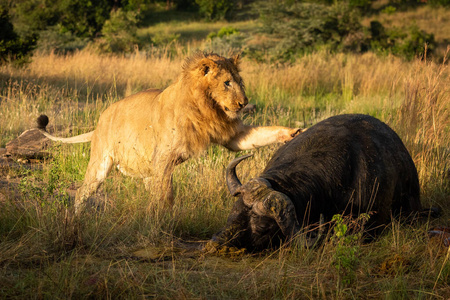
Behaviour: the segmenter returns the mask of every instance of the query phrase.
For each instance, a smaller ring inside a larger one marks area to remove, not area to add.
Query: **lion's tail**
[[[53,141],[58,141],[64,143],[79,143],[90,142],[94,131],[72,137],[66,138],[57,137],[53,136],[46,131],[46,127],[49,122],[49,120],[47,116],[46,115],[42,115],[38,117],[37,122],[37,127],[43,135]]]

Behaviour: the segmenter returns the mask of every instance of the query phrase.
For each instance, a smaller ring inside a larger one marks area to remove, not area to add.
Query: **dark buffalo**
[[[231,162],[227,169],[227,184],[231,194],[238,197],[227,220],[226,227],[214,236],[207,247],[217,247],[223,245],[242,247],[249,249],[260,249],[275,245],[299,232],[303,226],[319,222],[322,216],[325,221],[331,220],[332,216],[339,213],[356,215],[366,212],[372,212],[369,222],[369,228],[382,228],[391,221],[391,216],[400,214],[405,215],[421,210],[419,181],[416,168],[411,157],[398,135],[384,123],[371,116],[352,114],[331,117],[313,126],[290,142],[281,147],[274,155],[261,175],[242,185],[236,175],[235,169],[238,163],[249,156],[238,158]]]

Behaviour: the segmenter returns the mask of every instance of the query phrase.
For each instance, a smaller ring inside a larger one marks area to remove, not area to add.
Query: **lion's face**
[[[239,58],[238,56],[228,59],[215,54],[211,54],[203,57],[196,62],[195,72],[201,82],[207,96],[213,101],[212,105],[221,110],[230,118],[234,119],[238,118],[241,110],[249,103],[245,93],[244,83],[239,73]],[[191,64],[193,62],[187,62],[187,65]]]
[[[238,118],[241,110],[249,103],[245,93],[243,80],[242,79],[238,72],[237,66],[231,63],[227,64],[224,63],[225,66],[220,66],[211,72],[210,89],[211,97],[222,110],[232,119]]]

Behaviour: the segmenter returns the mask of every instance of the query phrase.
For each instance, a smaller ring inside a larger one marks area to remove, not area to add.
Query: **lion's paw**
[[[296,128],[294,129],[288,129],[286,133],[281,137],[280,142],[285,143],[289,142],[290,141],[298,135],[306,130],[307,129]]]

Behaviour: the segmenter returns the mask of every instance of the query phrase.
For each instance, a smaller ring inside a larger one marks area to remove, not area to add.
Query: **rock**
[[[30,129],[23,132],[20,136],[6,144],[6,155],[15,157],[23,159],[40,159],[51,156],[47,150],[51,142],[50,140],[43,135],[41,133],[38,129]]]
[[[36,128],[24,131],[20,136],[6,144],[6,153],[2,154],[0,150],[0,156],[9,156],[17,159],[21,158],[23,162],[27,162],[27,160],[39,159],[47,158],[51,156],[49,151],[47,151],[48,147],[56,143],[46,137]],[[67,136],[72,134],[72,128],[69,128],[61,126],[47,126],[47,131],[53,135],[58,136]]]

